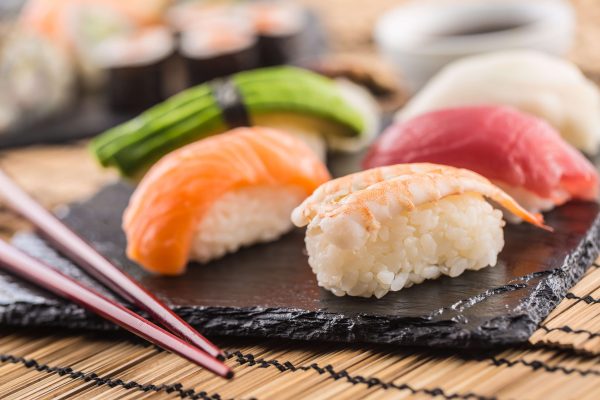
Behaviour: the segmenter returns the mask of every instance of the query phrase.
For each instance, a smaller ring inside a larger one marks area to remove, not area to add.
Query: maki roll
[[[180,52],[184,59],[187,66],[189,86],[191,86],[206,82],[213,79],[230,75],[238,72],[255,68],[259,66],[259,58],[256,38],[253,29],[244,19],[232,16],[222,17],[205,18],[198,22],[198,26],[181,32],[180,45]]]
[[[37,34],[33,34],[16,28],[3,38],[3,42],[0,51],[0,134],[19,127],[24,127],[31,123],[39,121],[53,114],[66,109],[76,99],[76,72],[64,53],[45,38]]]
[[[457,277],[467,270],[476,270],[496,264],[498,255],[504,246],[502,213],[484,199],[489,198],[524,220],[545,229],[541,215],[529,213],[504,192],[481,176],[468,170],[433,164],[399,164],[393,166],[377,168],[345,176],[323,184],[292,213],[292,222],[299,227],[307,226],[305,240],[310,264],[320,286],[339,296],[345,295],[380,298],[391,291],[397,291],[443,275]]]
[[[115,37],[129,35],[138,30],[156,26],[162,22],[162,15],[170,4],[171,0],[34,0],[26,0],[19,18],[19,23],[26,31],[38,34],[52,42],[67,54],[81,77],[84,88],[97,89],[102,83],[103,73],[95,61],[94,54],[96,47],[104,41]]]
[[[96,62],[106,73],[106,92],[110,108],[116,111],[129,112],[138,112],[164,100],[164,72],[165,64],[169,58],[173,54],[174,42],[170,31],[165,28],[152,28],[140,31],[130,35],[113,38],[105,41],[97,47],[94,54]]]
[[[256,128],[238,128],[229,132],[190,144],[165,156],[146,174],[131,198],[122,220],[127,239],[127,256],[149,271],[165,275],[177,275],[184,272],[188,261],[207,262],[254,243],[272,241],[292,228],[289,216],[292,210],[317,187],[329,179],[329,174],[325,166],[307,146],[294,137],[272,129]]]
[[[444,109],[426,113],[402,123],[397,123],[389,127],[371,148],[363,163],[364,168],[370,168],[401,163],[430,162],[470,169],[486,177],[502,188],[530,211],[547,211],[572,199],[596,201],[599,193],[599,179],[597,169],[579,152],[562,139],[559,133],[545,121],[506,106],[472,106]]]
[[[203,21],[215,19],[225,18],[234,14],[239,14],[233,5],[228,2],[216,1],[190,0],[175,3],[166,11],[165,20],[174,32],[180,33],[185,31],[197,29],[202,26]]]
[[[245,7],[250,19],[253,23],[258,35],[258,43],[260,54],[261,66],[270,66],[288,64],[298,57],[301,43],[301,34],[306,25],[307,16],[305,10],[298,6],[288,2],[270,1],[255,1]]]
[[[163,155],[179,147],[208,136],[224,132],[233,127],[259,125],[281,129],[300,137],[313,147],[315,151],[324,155],[325,143],[332,150],[354,151],[367,145],[378,130],[379,119],[377,105],[366,91],[346,82],[339,83],[306,70],[293,67],[270,67],[236,74],[227,79],[214,81],[188,89],[143,113],[134,119],[111,129],[93,140],[90,148],[101,164],[118,168],[123,175],[133,177],[140,174]]]

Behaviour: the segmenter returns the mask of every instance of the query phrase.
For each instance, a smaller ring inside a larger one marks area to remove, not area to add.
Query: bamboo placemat
[[[216,343],[227,349],[227,362],[236,371],[236,378],[230,382],[214,377],[182,359],[126,336],[113,335],[110,339],[100,334],[85,333],[6,331],[0,336],[0,391],[3,399],[53,398],[57,399],[86,398],[131,399],[135,398],[244,399],[354,399],[419,398],[468,399],[597,399],[600,393],[600,327],[598,320],[600,313],[600,300],[595,294],[600,293],[600,266],[596,264],[588,270],[585,277],[534,334],[527,345],[502,350],[465,353],[360,345],[309,344],[276,341],[217,339]]]

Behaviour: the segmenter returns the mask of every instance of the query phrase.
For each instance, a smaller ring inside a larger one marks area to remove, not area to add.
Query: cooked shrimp
[[[552,230],[544,224],[542,214],[533,214],[524,209],[511,197],[484,177],[469,170],[428,163],[415,163],[413,164],[401,164],[376,168],[348,175],[328,182],[322,185],[293,212],[292,219],[297,226],[305,226],[315,217],[323,218],[343,214],[361,215],[365,223],[371,223],[371,208],[380,205],[390,206],[395,204],[401,209],[411,209],[426,202],[435,201],[450,195],[471,192],[479,193],[496,202],[518,217],[543,229]]]

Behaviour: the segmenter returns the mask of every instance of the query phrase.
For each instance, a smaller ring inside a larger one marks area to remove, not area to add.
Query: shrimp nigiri
[[[235,129],[227,133],[195,142],[166,155],[148,171],[132,196],[124,215],[123,226],[127,239],[127,255],[149,271],[167,275],[182,274],[189,260],[206,262],[253,243],[271,241],[293,228],[289,218],[290,212],[319,186],[330,178],[327,169],[317,156],[301,141],[290,135],[272,129],[255,127]]]
[[[483,197],[489,198],[520,218],[534,225],[546,229],[541,215],[529,213],[508,195],[485,178],[471,171],[441,165],[423,164],[402,164],[372,169],[342,177],[323,184],[292,213],[292,221],[297,227],[307,226],[306,243],[310,265],[316,275],[319,285],[339,296],[347,295],[379,298],[391,291],[396,291],[444,275],[455,277],[467,270],[476,270],[497,264],[497,256],[504,246],[502,211],[493,208]]]
[[[391,126],[371,149],[363,163],[364,167],[369,168],[400,163],[431,162],[469,169],[486,177],[502,188],[530,211],[545,211],[573,199],[596,201],[599,190],[599,178],[595,167],[573,147],[563,140],[558,132],[549,124],[538,118],[504,106],[471,106],[445,109],[431,112]]]

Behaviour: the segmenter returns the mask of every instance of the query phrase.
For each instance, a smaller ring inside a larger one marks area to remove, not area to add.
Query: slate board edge
[[[287,310],[257,307],[245,308],[221,307],[174,307],[175,311],[190,323],[209,336],[262,337],[302,340],[353,342],[441,347],[451,346],[456,348],[501,346],[521,343],[527,340],[539,324],[564,297],[569,289],[582,277],[587,268],[600,255],[600,216],[598,216],[580,244],[566,260],[563,266],[551,271],[520,277],[524,281],[542,276],[530,295],[517,307],[516,312],[487,321],[475,330],[465,330],[451,320],[430,321],[426,318],[396,318],[365,316],[348,317],[340,316],[333,317],[326,311],[309,312],[301,310]],[[57,303],[56,305],[23,303],[0,305],[0,324],[16,326],[60,327],[95,330],[113,330],[117,327],[74,305]],[[496,288],[501,290],[509,285]]]
[[[536,286],[531,294],[519,305],[518,309],[529,311],[491,319],[485,326],[485,330],[478,330],[472,338],[473,342],[481,344],[481,340],[489,340],[493,338],[497,345],[511,345],[525,342],[538,327],[538,326],[565,297],[567,293],[582,277],[589,267],[600,255],[600,215],[595,218],[591,227],[582,241],[560,268],[542,273],[545,275]],[[520,332],[522,337],[514,337],[510,335],[503,335],[502,332]],[[489,336],[488,330],[495,330],[496,334]]]

